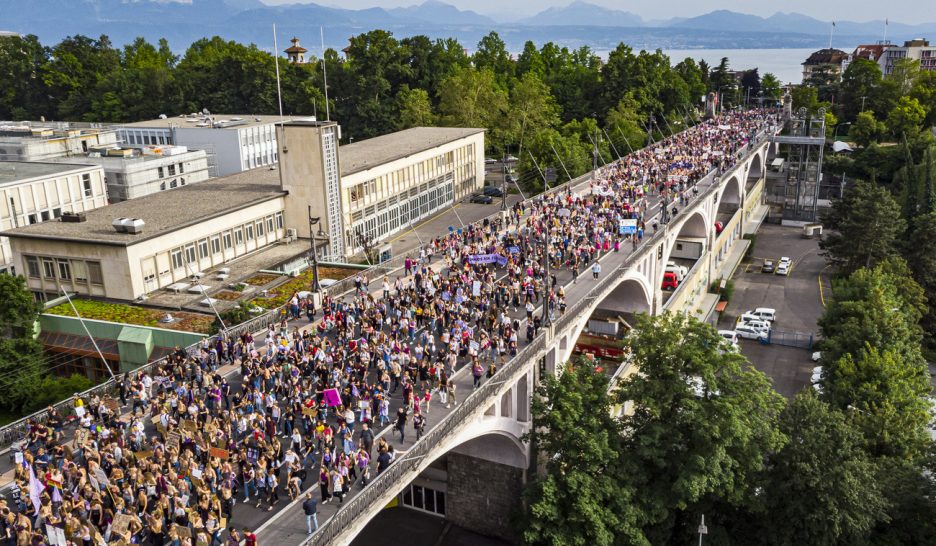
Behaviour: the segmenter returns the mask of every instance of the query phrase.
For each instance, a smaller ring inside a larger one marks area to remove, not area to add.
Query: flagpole
[[[886,44],[887,42],[887,38],[888,24],[889,22],[887,18],[885,20],[884,36],[883,43]]]
[[[835,22],[833,20],[832,22],[830,32],[830,36],[829,47],[830,51],[832,48],[833,38],[835,26]]]

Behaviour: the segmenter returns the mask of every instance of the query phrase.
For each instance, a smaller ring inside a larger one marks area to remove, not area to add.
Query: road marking
[[[395,237],[386,242],[391,243],[396,240],[416,230],[424,225],[437,219],[441,216],[452,211],[460,206],[463,203],[458,203],[453,206],[444,210],[433,216],[416,225],[417,226],[412,226],[408,229],[406,231],[402,232]]]
[[[819,273],[817,276],[818,280],[820,299],[822,306],[825,307],[826,305],[824,298],[822,278],[822,271],[824,271],[830,267],[830,265],[826,265]]]

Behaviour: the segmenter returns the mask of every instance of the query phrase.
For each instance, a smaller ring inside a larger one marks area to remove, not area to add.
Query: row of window
[[[130,133],[125,134],[125,139],[129,144],[146,145],[164,145],[171,144],[170,138],[162,134],[139,134],[130,132]]]
[[[74,281],[76,283],[86,284],[103,285],[103,276],[100,261],[89,261],[77,259],[58,258],[34,256],[25,256],[28,277],[33,278],[39,278],[45,280]]]
[[[473,144],[469,144],[452,151],[446,152],[434,157],[408,166],[353,186],[348,191],[349,204],[352,209],[365,206],[374,202],[382,196],[394,195],[407,190],[423,181],[452,172],[456,167],[474,161]]]
[[[371,240],[380,240],[406,226],[452,203],[454,196],[454,184],[450,182],[443,185],[434,187],[428,191],[406,201],[401,201],[400,205],[373,216],[363,217],[360,212],[354,213],[352,228],[346,232],[346,240],[348,245],[353,248],[360,246],[358,232]]]
[[[176,270],[185,268],[187,264],[193,264],[201,260],[222,253],[222,248],[229,251],[235,245],[239,246],[262,237],[267,233],[273,233],[284,226],[283,214],[280,212],[234,228],[172,249],[170,253],[172,269]]]
[[[169,176],[176,176],[177,170],[179,174],[184,174],[184,164],[185,163],[181,162],[177,164],[171,164],[165,167],[165,168],[161,166],[157,168],[158,172],[158,178],[161,179],[165,177],[165,172],[167,171]]]
[[[185,186],[186,184],[185,177],[178,179],[174,179],[169,182],[168,188],[173,189],[180,186]],[[167,185],[165,181],[160,183],[159,188],[161,190],[167,190]]]

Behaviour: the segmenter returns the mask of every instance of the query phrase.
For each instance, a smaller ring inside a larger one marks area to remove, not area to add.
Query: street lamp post
[[[845,122],[836,125],[835,130],[833,134],[833,142],[836,140],[839,127],[843,126],[844,125],[850,125],[853,123],[851,122]]]
[[[321,289],[319,278],[317,252],[316,244],[317,240],[316,234],[314,230],[314,226],[319,225],[321,218],[312,216],[312,205],[308,206],[309,217],[312,269],[313,275],[311,291],[314,293],[319,293]]]
[[[509,155],[509,145],[505,145],[505,154],[503,158],[503,162],[504,172],[503,176],[502,189],[501,210],[506,212],[507,208],[507,184],[508,168],[507,163]]]
[[[544,294],[543,309],[542,313],[543,317],[542,325],[547,328],[552,325],[549,310],[549,304],[551,297],[550,275],[549,264],[549,235],[547,231],[543,236],[544,272]]]

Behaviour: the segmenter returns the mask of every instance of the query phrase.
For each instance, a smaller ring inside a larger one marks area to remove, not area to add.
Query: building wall
[[[107,181],[108,195],[110,202],[118,202],[207,180],[209,176],[207,154],[202,149],[172,156],[137,158],[115,162],[108,161],[104,164]]]
[[[480,133],[362,171],[343,176],[341,183],[345,244],[348,255],[361,250],[356,233],[360,232],[377,241],[383,240],[430,216],[437,211],[453,205],[456,201],[481,188],[484,182],[484,133]]]
[[[51,159],[86,155],[91,147],[117,144],[117,133],[113,131],[92,131],[84,133],[78,130],[69,130],[67,135],[44,138],[26,137],[0,137],[0,160],[14,161],[43,161]]]
[[[454,452],[446,454],[448,476],[446,518],[456,524],[482,534],[497,537],[511,541],[516,540],[509,521],[514,511],[520,508],[521,494],[523,487],[524,470],[511,466],[492,462]]]
[[[284,199],[280,196],[201,223],[194,227],[184,228],[127,247],[92,243],[80,243],[28,238],[15,238],[11,241],[18,271],[25,273],[29,287],[35,292],[53,294],[58,292],[60,282],[70,291],[115,299],[132,300],[144,294],[187,279],[196,271],[205,271],[276,242],[285,236],[283,217]],[[79,280],[73,272],[81,268],[80,261],[91,271],[100,268],[101,276]],[[52,275],[48,276],[45,264],[52,261]],[[35,260],[39,271],[29,267],[29,260]],[[68,275],[61,275],[61,267],[67,267]],[[205,285],[213,285],[207,279]]]
[[[0,187],[0,231],[59,218],[63,212],[83,212],[107,205],[107,199],[104,172],[99,166],[76,166],[75,170],[61,173],[44,178],[36,178]],[[0,271],[7,271],[13,264],[10,242],[7,237],[0,237]]]

